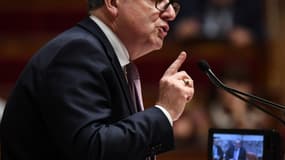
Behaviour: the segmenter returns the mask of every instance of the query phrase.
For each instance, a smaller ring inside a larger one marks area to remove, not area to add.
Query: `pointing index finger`
[[[187,56],[187,53],[184,51],[182,51],[177,58],[168,68],[165,72],[164,75],[172,75],[176,73],[179,69],[185,60]]]

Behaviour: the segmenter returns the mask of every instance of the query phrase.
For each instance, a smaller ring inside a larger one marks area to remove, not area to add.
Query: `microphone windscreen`
[[[210,67],[206,60],[201,60],[198,62],[198,66],[200,69],[201,70],[204,72],[207,72],[210,68]]]

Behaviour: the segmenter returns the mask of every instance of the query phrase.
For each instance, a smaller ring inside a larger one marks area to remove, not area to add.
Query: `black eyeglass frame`
[[[162,4],[164,0],[156,0],[155,4],[155,8],[159,10],[161,12],[165,12],[171,4],[174,10],[176,15],[179,13],[181,6],[178,2],[177,0],[169,0],[169,2],[164,4],[162,7],[159,7],[159,5],[161,2]]]

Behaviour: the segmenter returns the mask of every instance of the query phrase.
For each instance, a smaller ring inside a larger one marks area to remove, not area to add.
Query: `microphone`
[[[202,60],[198,62],[198,65],[199,69],[205,73],[213,84],[217,87],[222,89],[229,93],[246,102],[252,105],[253,105],[262,111],[270,115],[281,122],[285,125],[285,121],[281,118],[277,116],[255,103],[253,102],[256,102],[273,107],[273,108],[281,110],[285,110],[285,106],[283,105],[278,104],[265,99],[254,95],[242,92],[233,88],[231,88],[227,86],[220,80],[217,77],[211,69],[209,65],[206,60]],[[246,99],[245,97],[249,97],[251,99]]]

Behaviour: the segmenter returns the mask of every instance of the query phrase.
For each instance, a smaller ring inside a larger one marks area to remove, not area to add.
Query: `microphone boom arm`
[[[227,92],[236,97],[254,106],[260,110],[268,114],[272,117],[279,121],[280,122],[284,125],[285,125],[285,121],[281,118],[275,115],[269,111],[265,109],[259,105],[255,103],[252,101],[250,101],[254,99],[253,98],[251,99],[245,99],[247,98],[240,96],[242,95],[251,97],[253,96],[239,91],[232,88],[227,87],[227,86],[222,83],[218,83],[221,85],[219,85],[216,83],[214,83],[217,87],[225,89]],[[207,73],[207,75],[212,82],[213,82],[213,80]],[[214,73],[213,76],[215,76]],[[253,97],[255,97],[254,95]]]
[[[280,104],[275,103],[271,101],[265,99],[254,95],[242,92],[233,88],[231,88],[227,86],[218,79],[212,71],[213,70],[209,69],[209,73],[207,73],[207,75],[212,82],[218,87],[223,88],[226,90],[234,92],[244,96],[246,96],[257,102],[261,103],[265,105],[268,105],[274,108],[278,109],[285,110],[285,106]]]
[[[285,125],[285,121],[280,117],[274,114],[273,113],[257,104],[258,103],[262,104],[266,106],[267,105],[279,110],[285,110],[285,106],[283,105],[278,104],[251,94],[245,93],[230,87],[226,86],[223,82],[218,79],[214,73],[213,73],[208,64],[205,60],[201,60],[198,64],[198,65],[203,72],[206,73],[206,74],[210,80],[215,86],[224,90],[236,97],[256,107],[260,110],[268,114],[280,122]],[[245,98],[245,97],[249,97],[250,99]]]

